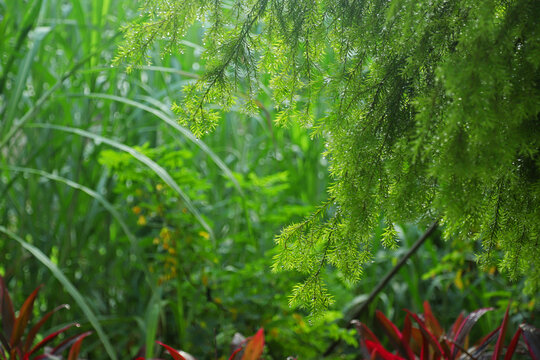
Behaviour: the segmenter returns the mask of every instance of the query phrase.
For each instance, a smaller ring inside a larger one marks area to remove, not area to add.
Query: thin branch
[[[357,311],[353,314],[352,318],[357,318],[364,312],[377,296],[382,291],[392,278],[392,277],[396,275],[409,258],[415,253],[438,227],[438,221],[437,219],[416,242],[406,254],[391,270],[381,281],[370,294],[368,298]],[[322,356],[326,357],[329,356],[337,347],[340,344],[340,340],[335,340],[327,349]],[[351,328],[353,324],[352,322],[347,325],[347,328]]]

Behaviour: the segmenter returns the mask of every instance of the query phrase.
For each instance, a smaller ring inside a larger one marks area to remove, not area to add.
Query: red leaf
[[[186,360],[177,350],[165,344],[160,342],[161,341],[156,341],[158,344],[166,348],[166,349],[172,357],[176,360]]]
[[[243,347],[241,346],[237,348],[231,355],[229,359],[230,360],[234,360],[236,354],[240,352],[241,350],[242,352]]]
[[[60,334],[64,332],[70,328],[74,326],[79,327],[80,325],[76,323],[74,323],[66,326],[57,331],[52,333],[44,338],[44,339],[31,349],[29,353],[26,354],[29,356],[34,353],[38,350],[45,346],[45,345],[51,341]]]
[[[244,353],[241,360],[255,360],[259,359],[263,352],[264,348],[265,339],[264,338],[264,329],[262,328],[257,331],[257,332],[246,345]]]
[[[64,308],[69,308],[68,304],[64,304],[57,307],[42,317],[38,323],[32,327],[27,336],[26,339],[23,349],[24,353],[28,351],[32,345],[35,338],[35,337],[44,323],[56,312]]]
[[[0,313],[2,317],[2,327],[3,331],[4,339],[7,343],[7,338],[10,338],[13,330],[13,326],[15,319],[15,315],[11,299],[7,289],[5,285],[4,280],[2,276],[0,276]],[[8,352],[10,351],[9,343],[6,347]]]
[[[79,335],[76,341],[70,349],[67,360],[77,360],[80,350],[83,339],[91,334],[91,332],[86,332],[80,335]]]
[[[459,350],[456,344],[463,347],[465,339],[474,325],[479,319],[483,315],[487,312],[493,310],[493,308],[482,308],[471,313],[462,321],[455,335],[453,340],[454,344],[452,346],[452,354],[451,358],[454,359],[457,355]]]
[[[500,327],[499,337],[498,338],[494,351],[492,358],[492,360],[498,360],[502,350],[506,333],[507,324],[509,315],[510,303],[509,303],[504,316],[503,321]]]
[[[423,336],[424,348],[425,346],[426,341],[430,344],[431,344],[435,351],[437,355],[437,356],[441,356],[444,352],[439,342],[435,337],[426,327],[424,322],[415,314],[407,310],[404,310],[419,324],[419,328]]]
[[[75,335],[63,341],[58,345],[49,352],[53,355],[59,355],[66,349],[76,342],[82,336],[86,337],[92,333],[93,332],[89,331],[84,333]]]
[[[475,346],[474,350],[472,354],[474,358],[478,357],[496,338],[499,332],[500,328],[500,326],[499,326],[490,333],[480,340]]]
[[[376,316],[379,321],[390,338],[390,339],[393,344],[402,354],[404,356],[414,359],[414,354],[410,347],[408,342],[404,341],[403,336],[397,327],[387,318],[385,316],[381,311],[377,311]]]
[[[363,357],[367,359],[370,357],[370,352],[366,345],[365,340],[369,340],[373,342],[380,343],[380,342],[373,332],[364,324],[356,320],[352,320],[351,322],[357,330],[360,342],[360,346],[362,353]]]
[[[430,330],[430,332],[434,334],[434,336],[439,340],[444,333],[444,332],[436,318],[435,318],[433,314],[430,306],[428,302],[424,300],[423,308],[424,306],[424,315],[426,327]]]
[[[2,333],[0,331],[0,341],[7,352],[9,353],[11,349],[9,343]],[[0,345],[0,351],[4,351],[3,350],[3,349]],[[4,354],[1,352],[0,352],[0,354]]]
[[[523,331],[522,334],[532,359],[536,360],[540,360],[540,330],[530,325],[526,324],[521,324],[520,327]]]
[[[366,340],[366,345],[368,348],[372,357],[373,358],[377,358],[377,355],[381,357],[385,360],[405,360],[405,359],[388,351],[379,343],[374,342],[369,340]]]
[[[458,317],[453,324],[449,333],[447,333],[447,337],[451,339],[454,339],[461,325],[464,320],[464,317],[462,313],[460,313]]]
[[[514,335],[507,349],[506,356],[505,354],[504,360],[511,360],[511,359],[514,354],[517,347],[519,340],[520,335],[521,337],[522,330],[523,329],[519,328],[518,329]]]
[[[10,345],[13,347],[17,346],[21,340],[21,337],[32,314],[33,306],[36,297],[41,287],[41,285],[33,291],[28,297],[23,304],[19,312],[19,316],[16,318],[10,340]]]

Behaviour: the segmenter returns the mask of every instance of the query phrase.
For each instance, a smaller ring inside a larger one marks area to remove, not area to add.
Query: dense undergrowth
[[[403,223],[395,228],[401,246],[393,252],[374,246],[373,264],[365,269],[362,283],[351,287],[338,272],[324,275],[337,302],[315,322],[302,310],[288,307],[290,288],[303,279],[294,273],[271,274],[275,235],[285,226],[311,213],[327,196],[327,160],[322,156],[324,141],[298,127],[274,128],[275,111],[269,96],[260,95],[257,116],[248,116],[234,108],[223,117],[221,126],[200,141],[178,123],[169,108],[179,89],[197,78],[205,65],[201,55],[201,32],[197,27],[190,30],[185,52],[162,58],[157,51],[151,53],[153,65],[134,70],[130,75],[110,65],[116,49],[120,26],[136,15],[136,4],[119,0],[77,1],[0,1],[0,270],[15,304],[20,304],[40,284],[45,284],[35,299],[35,316],[66,302],[72,305],[71,312],[57,312],[49,319],[53,331],[75,321],[81,324],[80,334],[92,331],[80,350],[84,358],[124,359],[141,355],[151,358],[162,351],[154,345],[157,339],[205,359],[230,352],[229,345],[236,331],[248,336],[264,326],[267,358],[281,359],[291,355],[306,359],[319,357],[334,339],[343,339],[335,354],[356,353],[355,332],[344,327],[371,290],[424,230]],[[377,308],[398,323],[404,318],[402,307],[419,312],[425,299],[448,325],[459,312],[493,305],[498,309],[476,325],[482,334],[498,326],[509,299],[513,298],[510,320],[514,324],[537,319],[537,299],[522,295],[522,282],[510,283],[494,271],[480,274],[474,260],[475,244],[461,242],[443,243],[437,233],[407,264],[359,320],[370,322]],[[380,240],[384,227],[382,223],[373,239]]]

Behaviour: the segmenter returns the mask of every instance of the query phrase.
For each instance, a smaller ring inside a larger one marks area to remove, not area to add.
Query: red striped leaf
[[[419,316],[407,310],[405,310],[418,324],[421,332],[423,336],[424,346],[425,347],[426,342],[430,344],[433,348],[435,352],[438,357],[441,356],[444,352],[439,342],[435,337],[426,327],[424,321],[418,317]]]
[[[175,360],[186,360],[177,350],[159,341],[155,341],[160,345],[163,346]]]
[[[243,350],[243,347],[241,346],[239,347],[233,352],[229,358],[229,360],[234,360],[234,359],[236,355],[237,354]]]
[[[379,343],[368,340],[366,340],[366,345],[371,355],[372,359],[382,358],[384,360],[405,360],[405,358],[403,358],[388,351]]]
[[[503,348],[505,336],[506,334],[507,325],[509,314],[510,304],[509,304],[504,315],[502,325],[501,323],[499,335],[494,351],[492,358],[492,360],[498,360]]]
[[[27,356],[29,356],[36,352],[47,344],[59,335],[64,332],[70,328],[74,326],[79,327],[80,325],[76,323],[75,323],[67,325],[59,330],[52,333],[47,336],[35,346],[31,349]]]
[[[6,286],[4,280],[2,276],[0,276],[0,313],[2,317],[2,329],[5,340],[11,338],[15,316],[14,310],[11,299]],[[10,352],[10,348],[9,343],[6,347],[8,352]]]
[[[91,332],[84,332],[86,333],[80,334],[77,338],[77,339],[70,349],[67,360],[77,360],[80,350],[83,339],[91,334]]]
[[[408,342],[404,341],[403,335],[395,325],[387,318],[386,318],[382,312],[377,310],[376,316],[385,331],[389,337],[394,346],[401,352],[403,356],[408,357],[414,359],[414,353],[410,347]]]
[[[540,330],[530,325],[526,324],[521,324],[520,327],[523,331],[522,334],[532,359],[535,360],[540,360]]]
[[[262,328],[257,331],[257,332],[246,345],[244,353],[241,360],[258,360],[263,353],[265,340],[264,337],[264,329]]]
[[[462,321],[453,339],[452,352],[451,358],[455,359],[459,351],[458,347],[454,346],[457,344],[463,348],[465,340],[473,326],[479,319],[483,315],[487,312],[493,310],[493,308],[482,308],[471,313]]]
[[[69,308],[68,304],[64,304],[57,307],[42,317],[39,322],[34,325],[31,329],[26,338],[25,345],[24,343],[23,351],[26,352],[29,350],[33,343],[36,336],[40,329],[47,320],[55,313],[60,310],[65,308]]]
[[[20,309],[18,317],[16,318],[10,340],[10,345],[13,347],[17,346],[21,340],[21,336],[22,336],[30,318],[32,314],[34,301],[41,287],[41,285],[33,291],[27,298]]]
[[[444,331],[438,321],[433,314],[430,306],[428,302],[426,301],[425,300],[423,305],[424,311],[424,317],[426,326],[434,336],[439,340],[444,333]]]
[[[518,328],[518,329],[514,335],[507,349],[507,351],[505,355],[504,360],[511,360],[511,359],[515,352],[522,332],[522,328]]]
[[[53,355],[60,355],[66,349],[71,346],[82,336],[86,337],[92,333],[93,332],[89,331],[82,334],[78,334],[71,337],[63,341],[52,350],[51,353]]]

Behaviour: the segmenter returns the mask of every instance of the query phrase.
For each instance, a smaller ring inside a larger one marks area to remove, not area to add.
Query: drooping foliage
[[[496,266],[512,278],[527,274],[529,291],[536,291],[540,282],[540,21],[540,2],[533,0],[498,1],[494,0],[424,1],[402,0],[238,0],[232,1],[188,0],[184,1],[146,0],[141,9],[141,17],[125,28],[126,39],[115,60],[137,65],[147,61],[147,54],[155,42],[161,43],[164,52],[181,51],[183,35],[197,21],[205,28],[205,76],[184,88],[182,98],[173,108],[183,123],[187,123],[198,136],[217,126],[218,112],[240,105],[249,113],[257,111],[256,96],[269,83],[278,113],[276,123],[302,122],[316,136],[325,136],[332,179],[328,202],[305,221],[285,228],[276,239],[280,252],[275,261],[275,270],[295,270],[305,273],[308,279],[293,290],[292,304],[309,305],[314,313],[331,303],[320,270],[329,263],[352,282],[361,278],[363,264],[370,261],[370,237],[382,216],[388,224],[383,243],[391,248],[396,245],[391,224],[400,220],[425,224],[440,219],[447,239],[464,239],[480,243],[479,262],[487,267]],[[240,90],[249,97],[239,96]]]

